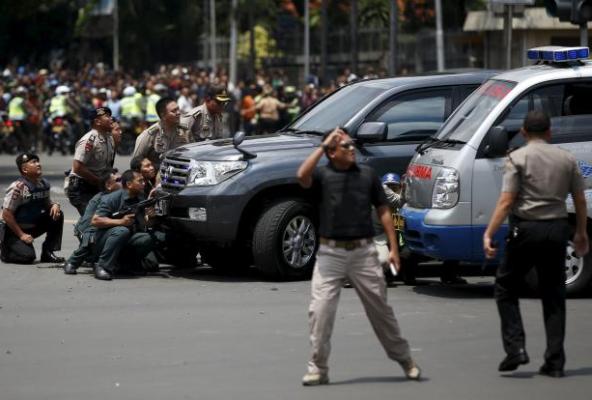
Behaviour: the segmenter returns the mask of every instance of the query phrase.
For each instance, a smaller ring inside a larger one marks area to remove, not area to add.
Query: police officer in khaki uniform
[[[222,114],[226,105],[230,102],[230,98],[227,93],[225,88],[221,86],[211,86],[208,90],[203,104],[193,109],[189,112],[181,117],[181,125],[187,127],[191,132],[193,136],[193,140],[197,142],[205,140],[222,138],[224,130]]]
[[[55,256],[53,252],[61,249],[63,225],[64,218],[58,203],[51,201],[50,194],[50,185],[48,181],[42,178],[42,169],[37,154],[23,153],[16,158],[16,164],[22,176],[10,185],[4,199],[1,216],[0,227],[1,258],[4,262],[24,264],[32,263],[36,257],[33,245],[34,238],[46,233],[46,237],[42,247],[41,262],[61,263],[65,259]]]
[[[180,110],[175,100],[169,97],[163,97],[156,104],[156,111],[161,121],[154,124],[142,132],[136,140],[134,151],[131,159],[141,160],[148,157],[158,172],[161,162],[166,152],[170,150],[189,143],[193,141],[189,132],[184,126],[180,125]]]
[[[573,196],[576,214],[576,228],[573,240],[576,254],[583,257],[588,251],[588,238],[586,229],[587,213],[583,179],[576,160],[571,154],[549,143],[551,136],[549,117],[538,110],[527,114],[521,133],[526,137],[527,145],[509,154],[503,179],[502,192],[483,238],[484,251],[487,258],[493,258],[497,252],[492,237],[509,214],[509,232],[506,242],[505,256],[497,272],[495,287],[495,296],[501,321],[503,345],[507,355],[498,367],[499,371],[511,371],[530,361],[525,348],[525,334],[521,318],[518,298],[523,277],[534,267],[537,273],[542,304],[547,342],[544,357],[544,363],[539,370],[540,374],[555,377],[564,377],[565,352],[564,347],[566,308],[565,271],[564,267],[567,243],[570,235],[565,201],[569,192]]]
[[[84,135],[76,144],[72,169],[69,176],[66,193],[71,203],[82,216],[87,205],[91,198],[100,191],[101,182],[110,175],[115,155],[115,144],[112,135],[112,125],[111,110],[106,107],[100,107],[92,112],[91,119],[93,129]]]

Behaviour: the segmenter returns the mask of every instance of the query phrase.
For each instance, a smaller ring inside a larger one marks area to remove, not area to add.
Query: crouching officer
[[[100,191],[101,180],[109,176],[115,156],[115,143],[111,134],[113,121],[111,117],[111,110],[105,106],[92,111],[91,118],[92,130],[85,134],[76,144],[75,153],[66,193],[71,203],[78,211],[82,217],[90,199]]]
[[[563,377],[565,360],[564,343],[566,312],[565,265],[566,249],[570,232],[565,201],[569,192],[573,196],[576,214],[576,230],[573,240],[576,254],[583,257],[588,251],[588,238],[586,230],[587,214],[583,179],[576,160],[571,153],[547,143],[551,140],[550,121],[547,115],[537,110],[527,114],[521,131],[527,141],[527,145],[508,155],[503,179],[502,192],[483,238],[484,251],[487,258],[494,258],[496,251],[492,237],[509,214],[509,231],[504,259],[497,272],[495,287],[495,296],[500,317],[503,343],[506,356],[499,366],[499,371],[512,371],[522,364],[530,362],[525,347],[525,334],[521,318],[518,297],[523,277],[534,267],[537,273],[542,301],[547,343],[543,364],[539,370],[540,374],[555,377]]]
[[[80,241],[79,247],[75,250],[64,265],[64,272],[71,275],[76,274],[79,267],[86,261],[94,262],[93,255],[94,243],[95,245],[97,228],[90,223],[98,207],[103,196],[117,190],[121,189],[121,177],[114,169],[109,177],[103,181],[103,191],[95,195],[89,202],[84,214],[79,220],[74,227],[75,233]]]
[[[61,245],[64,219],[59,204],[51,201],[50,196],[50,185],[48,181],[42,178],[42,168],[37,155],[30,153],[22,153],[16,159],[16,164],[22,176],[9,186],[4,200],[0,228],[1,256],[2,261],[9,263],[30,264],[35,260],[36,256],[33,244],[34,238],[46,233],[46,237],[42,247],[41,262],[60,263],[65,260],[52,253],[61,249]]]
[[[128,206],[132,206],[142,200],[145,184],[144,179],[140,173],[128,169],[122,175],[121,180],[122,188],[112,193],[103,196],[91,221],[94,226],[98,228],[96,238],[96,252],[98,256],[95,266],[95,278],[102,280],[111,280],[114,273],[124,269],[137,270],[141,268],[141,262],[151,251],[154,246],[153,238],[146,232],[146,214],[144,209],[139,208],[133,213],[129,213],[119,218],[115,218],[114,214]]]

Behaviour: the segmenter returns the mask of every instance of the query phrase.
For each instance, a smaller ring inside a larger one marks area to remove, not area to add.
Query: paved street
[[[531,363],[513,374],[502,376],[496,370],[502,354],[497,313],[492,296],[491,278],[470,277],[471,285],[463,287],[444,287],[434,278],[423,278],[417,287],[400,286],[388,289],[390,303],[394,307],[405,336],[410,340],[414,354],[426,377],[421,383],[406,381],[399,367],[387,359],[372,331],[353,289],[343,289],[334,335],[329,386],[305,388],[299,384],[308,356],[307,321],[309,282],[268,282],[251,272],[241,276],[219,276],[207,267],[178,271],[164,267],[162,273],[146,277],[119,279],[109,282],[96,281],[87,270],[73,277],[45,264],[22,266],[1,264],[0,271],[0,400],[186,399],[418,399],[553,399],[586,400],[592,397],[592,303],[589,298],[568,300],[567,377],[559,380],[537,376],[545,344],[539,300],[522,300]],[[66,218],[62,255],[68,255],[76,245],[70,229],[77,216],[59,189],[69,158],[41,156],[44,169],[54,188],[53,195],[62,203]],[[2,193],[15,174],[14,156],[1,155],[0,160],[0,189]],[[123,169],[128,159],[118,158],[118,166]]]

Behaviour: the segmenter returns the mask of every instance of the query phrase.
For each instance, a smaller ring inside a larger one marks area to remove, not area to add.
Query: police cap
[[[231,100],[227,93],[226,88],[222,86],[216,85],[212,85],[208,90],[205,96],[216,101],[220,103],[226,103],[230,101]]]
[[[39,156],[33,153],[21,153],[23,154],[19,154],[16,158],[16,164],[20,173],[22,165],[32,160],[36,160],[39,161]]]
[[[112,116],[112,112],[110,108],[106,107],[100,107],[96,109],[91,111],[90,116],[90,120],[93,121],[97,118],[102,116],[105,115]]]

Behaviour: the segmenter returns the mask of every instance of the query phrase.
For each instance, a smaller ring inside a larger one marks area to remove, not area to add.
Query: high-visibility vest
[[[57,95],[52,98],[50,102],[49,112],[51,118],[62,117],[66,116],[68,113],[68,108],[66,99],[66,95]]]
[[[26,114],[24,104],[24,100],[21,96],[17,96],[10,100],[8,107],[8,116],[10,120],[21,121],[25,120]]]
[[[156,104],[161,97],[156,94],[152,94],[148,97],[146,105],[146,116],[145,120],[152,123],[160,121],[156,110]]]
[[[121,99],[121,116],[125,118],[142,118],[142,111],[136,97],[130,96],[126,96]]]

